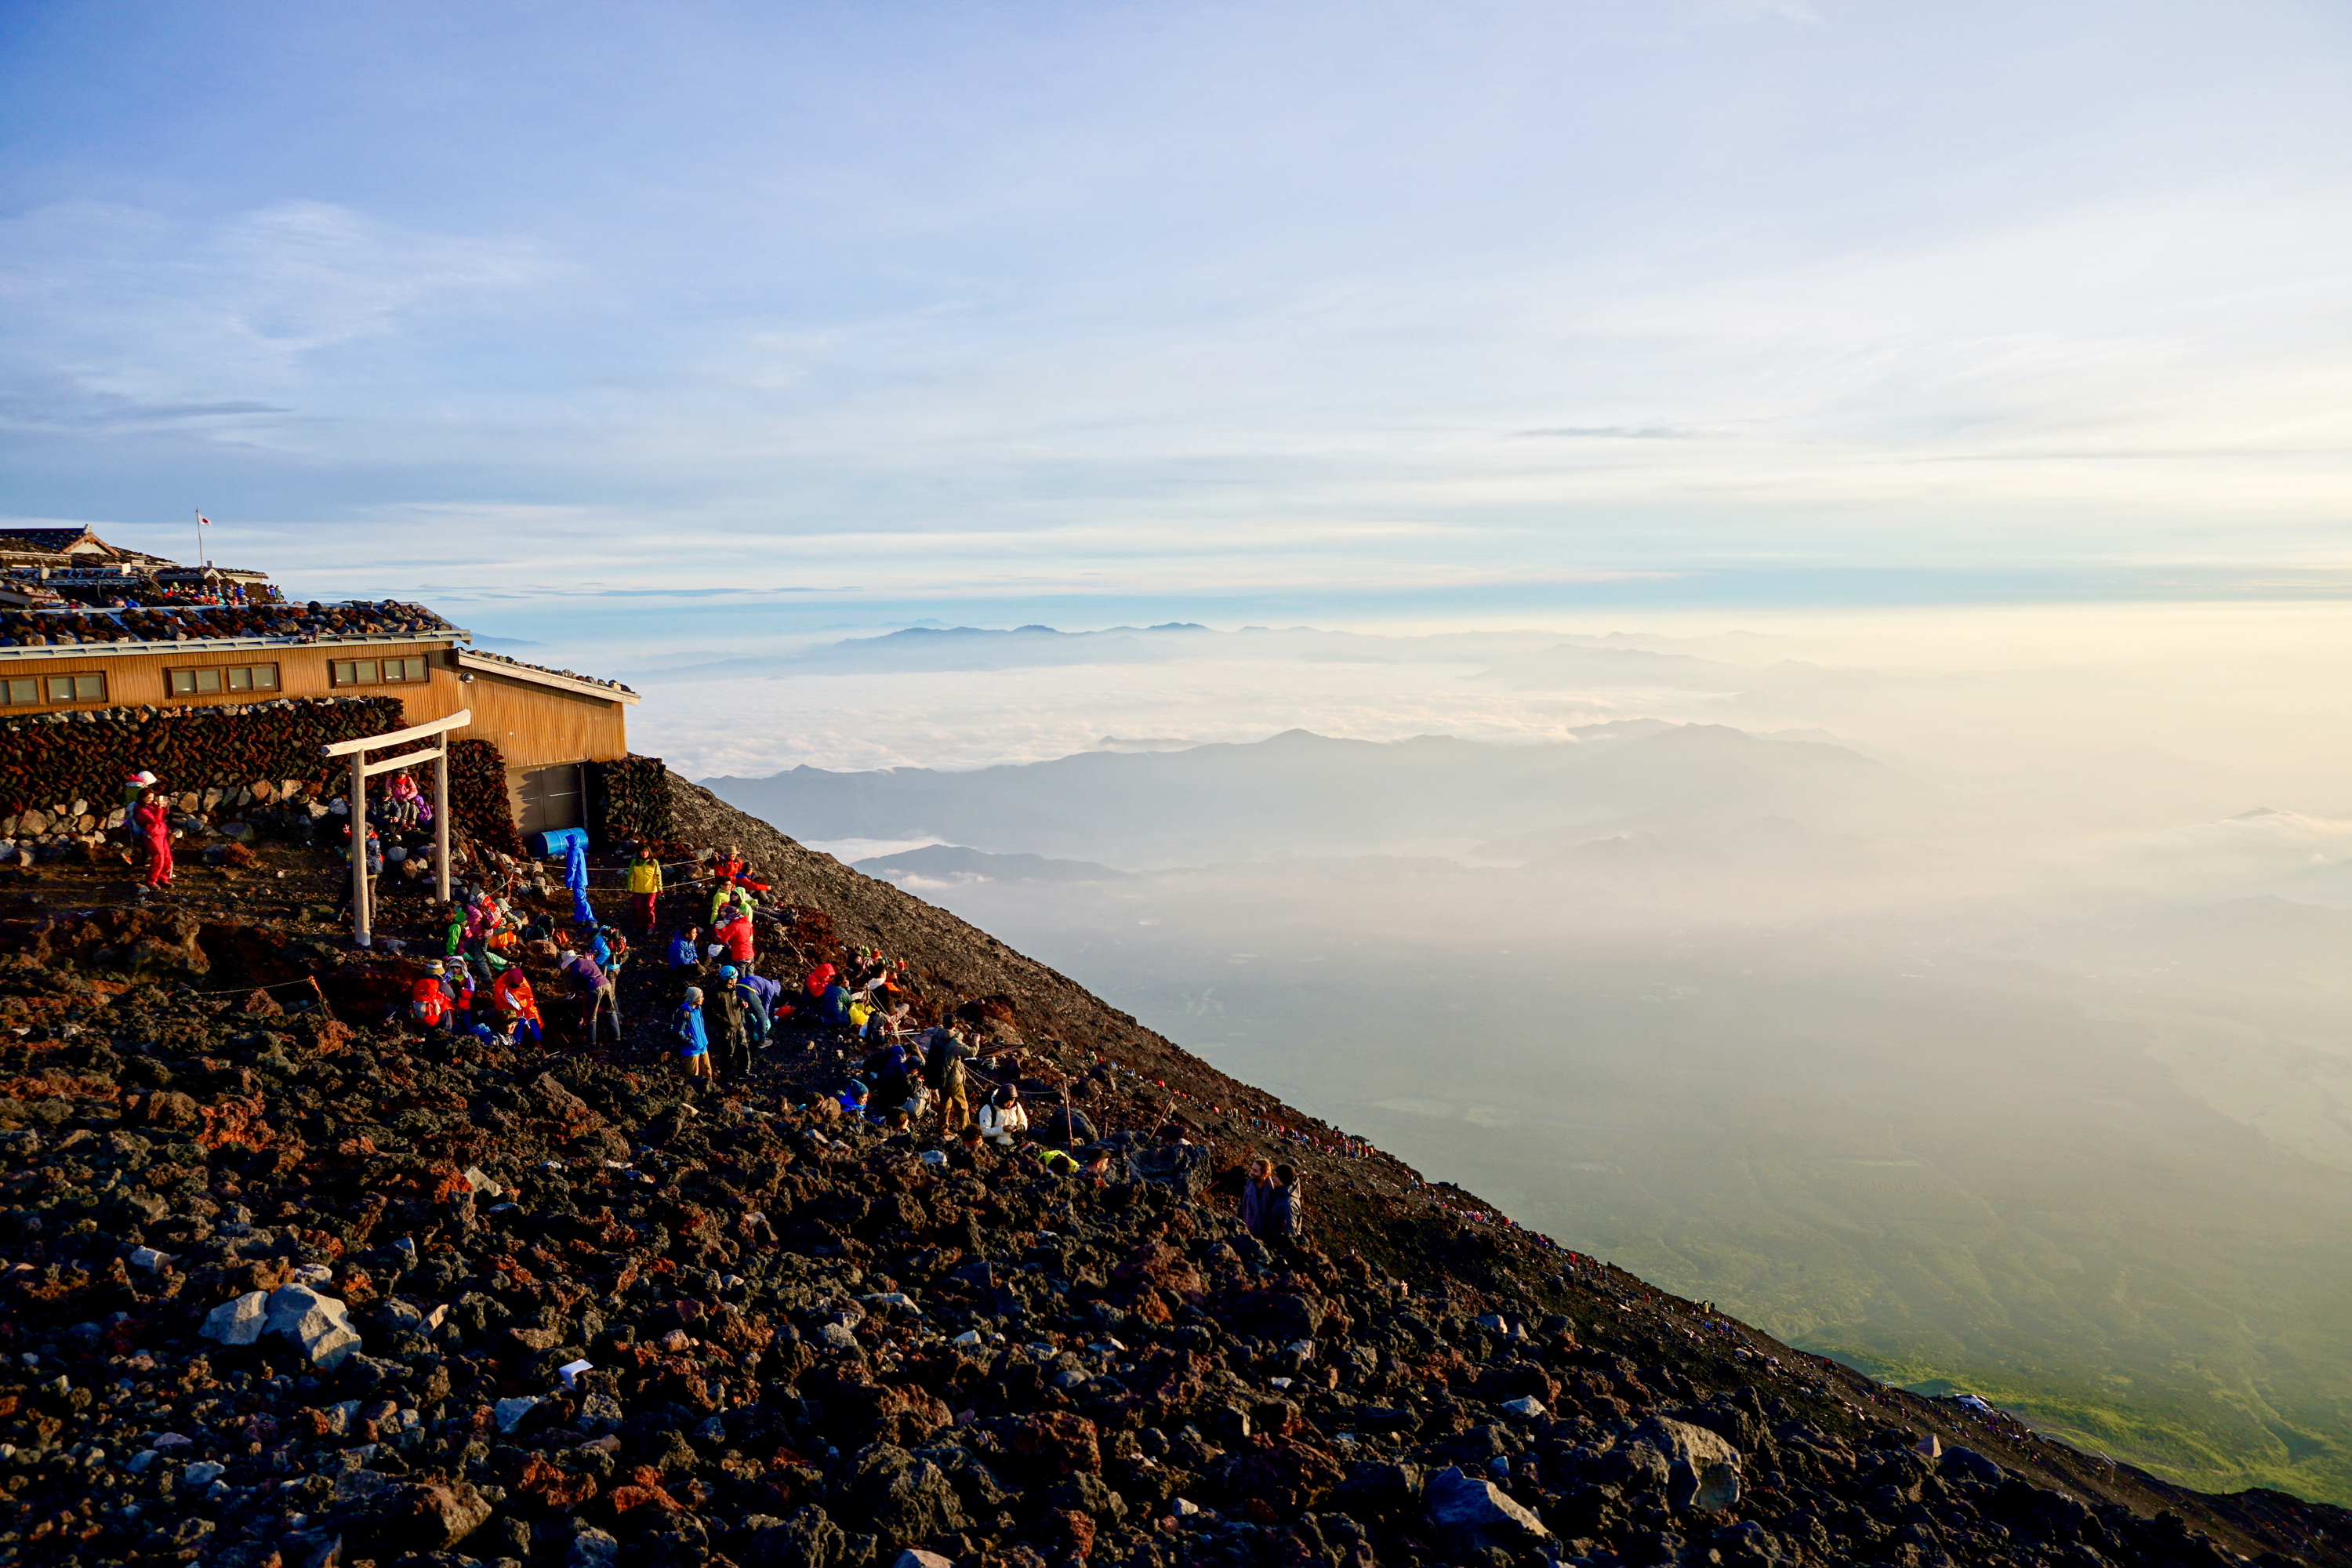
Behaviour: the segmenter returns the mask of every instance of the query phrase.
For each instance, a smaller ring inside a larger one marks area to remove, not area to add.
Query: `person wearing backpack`
[[[940,1106],[943,1131],[952,1133],[971,1119],[965,1061],[977,1055],[976,1047],[961,1038],[959,1030],[950,1024],[927,1029],[921,1038],[923,1079]]]

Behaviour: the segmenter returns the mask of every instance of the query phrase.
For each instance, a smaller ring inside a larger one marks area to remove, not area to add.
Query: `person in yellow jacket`
[[[662,868],[649,847],[640,846],[627,868],[627,889],[632,899],[633,908],[644,932],[654,934],[658,897],[665,886]]]

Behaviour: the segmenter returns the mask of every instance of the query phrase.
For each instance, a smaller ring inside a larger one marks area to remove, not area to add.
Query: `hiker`
[[[864,1075],[873,1089],[875,1106],[878,1108],[894,1107],[904,1103],[908,1097],[909,1073],[905,1049],[894,1042],[868,1058],[864,1067]]]
[[[938,1097],[944,1131],[953,1132],[971,1119],[967,1072],[963,1063],[976,1055],[976,1049],[951,1026],[928,1030],[923,1037],[923,1068],[926,1084]]]
[[[384,865],[383,846],[379,836],[373,826],[368,825],[364,829],[363,847],[365,877],[373,887],[381,876]],[[347,876],[341,879],[342,885],[340,908],[351,908],[355,904],[356,890],[353,879]],[[348,866],[355,852],[348,841],[343,851]],[[352,830],[346,828],[347,837]]]
[[[1273,1229],[1276,1200],[1275,1178],[1271,1163],[1262,1156],[1249,1162],[1239,1209],[1239,1216],[1244,1226],[1253,1237],[1264,1243],[1275,1239]]]
[[[746,1001],[724,967],[709,1005],[716,1008],[719,1026],[718,1047],[721,1059],[719,1064],[727,1068],[732,1079],[748,1074],[750,1062]]]
[[[410,1011],[412,1019],[421,1025],[427,1033],[439,1033],[446,1027],[454,1006],[454,998],[444,984],[446,966],[443,960],[436,959],[426,963],[425,972],[412,985]]]
[[[837,1095],[837,1102],[845,1113],[863,1117],[870,1097],[870,1091],[865,1084],[856,1079],[851,1079]]]
[[[1269,1234],[1260,1238],[1271,1243],[1297,1243],[1304,1237],[1304,1206],[1297,1170],[1286,1163],[1274,1167],[1275,1190],[1267,1213]]]
[[[149,771],[142,770],[126,776],[121,791],[121,807],[127,821],[136,810],[144,795],[158,784],[157,775]]]
[[[669,952],[669,963],[672,972],[688,971],[699,973],[703,966],[698,927],[689,924],[679,928],[674,934]]]
[[[386,811],[389,825],[411,829],[417,825],[423,805],[420,791],[413,776],[404,769],[394,773],[391,785]]]
[[[737,913],[724,925],[713,928],[712,936],[724,946],[726,960],[740,971],[748,973],[753,967],[754,936],[752,917],[747,909]]]
[[[573,989],[583,998],[584,1039],[591,1047],[597,1042],[600,1017],[609,1012],[613,1021],[614,1044],[622,1040],[622,1027],[615,984],[590,953],[573,952],[566,954],[561,965],[572,982]]]
[[[144,887],[150,890],[168,888],[173,880],[173,866],[166,796],[160,787],[150,785],[133,816],[134,826],[147,839],[151,856],[150,870]]]
[[[977,1121],[978,1131],[1000,1148],[1010,1148],[1020,1135],[1029,1130],[1030,1122],[1017,1086],[1009,1084],[992,1091],[981,1108]]]
[[[822,1022],[846,1026],[849,1023],[848,991],[835,979],[831,979],[818,995],[817,1015]]]
[[[650,939],[655,933],[658,899],[665,887],[663,870],[651,847],[641,843],[627,868],[627,889],[631,897],[633,910],[641,931]]]
[[[763,1023],[759,1043],[762,1043],[772,1035],[782,1020],[793,1016],[793,1006],[784,1000],[784,989],[781,981],[748,973],[740,973],[737,982],[758,1005]]]
[[[689,1079],[712,1077],[708,1040],[702,1010],[703,994],[699,987],[688,985],[682,1001],[673,1016],[673,1028],[680,1043],[678,1054]]]
[[[530,981],[520,964],[511,964],[503,971],[493,984],[490,994],[493,1006],[516,1016],[519,1032],[526,1029],[532,1043],[544,1044],[543,1022]]]
[[[730,964],[721,967],[719,976],[722,987],[739,1000],[744,1011],[746,1027],[751,1047],[756,1049],[765,1046],[770,1029],[770,1018],[760,994],[747,983],[754,977],[744,975]]]
[[[568,843],[566,858],[565,882],[573,898],[575,920],[582,923],[593,923],[595,916],[588,899],[589,875],[584,837],[575,837]]]

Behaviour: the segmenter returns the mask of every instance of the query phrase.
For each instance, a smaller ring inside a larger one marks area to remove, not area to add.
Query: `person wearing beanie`
[[[673,1029],[679,1041],[678,1054],[689,1079],[712,1077],[708,1037],[702,1011],[703,994],[700,987],[688,985],[679,1006],[673,1016]]]

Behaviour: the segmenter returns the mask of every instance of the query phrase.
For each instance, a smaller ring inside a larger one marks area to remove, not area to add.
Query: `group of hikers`
[[[758,921],[788,919],[737,848],[696,857],[691,888],[672,889],[654,846],[637,847],[625,874],[631,925],[653,937],[664,897],[695,897],[689,920],[670,929],[666,979],[675,1001],[662,1034],[688,1078],[706,1085],[749,1077],[755,1053],[776,1044],[787,1019],[814,1026],[799,1043],[812,1051],[824,1039],[873,1044],[837,1088],[806,1109],[857,1121],[891,1135],[936,1137],[953,1163],[974,1166],[985,1150],[1033,1158],[1045,1169],[1109,1183],[1111,1153],[1074,1110],[1054,1111],[1055,1129],[1034,1142],[1030,1108],[1013,1074],[992,1083],[978,1070],[1009,1048],[987,1044],[978,1025],[958,1017],[919,1026],[905,963],[873,947],[856,948],[844,963],[790,961],[780,977],[760,938]],[[572,930],[484,884],[467,886],[446,910],[441,944],[411,992],[411,1018],[426,1031],[453,1030],[503,1043],[544,1042],[547,1024],[520,960],[523,949],[548,941],[559,948],[558,970],[579,1007],[579,1037],[593,1047],[609,1018],[614,1043],[622,1042],[618,979],[632,952],[625,933],[598,921],[587,900],[584,857],[575,846],[566,858],[576,917]],[[1294,1167],[1253,1160],[1241,1194],[1241,1216],[1249,1232],[1270,1246],[1303,1236],[1303,1200]],[[1163,1126],[1162,1141],[1182,1143],[1181,1130]],[[797,954],[789,941],[772,943],[774,952]]]

